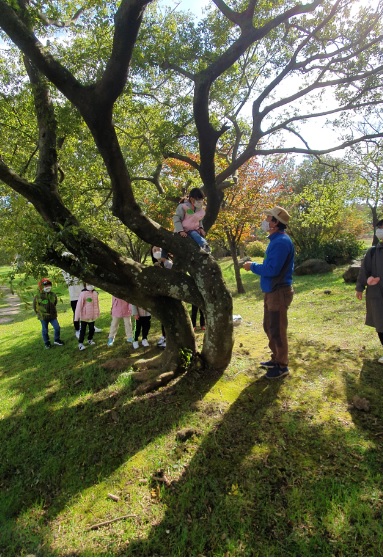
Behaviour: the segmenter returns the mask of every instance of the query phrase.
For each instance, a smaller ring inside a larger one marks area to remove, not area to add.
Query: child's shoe
[[[54,341],[54,345],[63,346],[64,344],[64,342],[60,339]]]
[[[48,342],[45,343],[45,349],[49,349],[51,348],[51,344],[49,340]]]
[[[88,340],[88,344],[91,345],[95,345],[95,342],[91,339],[92,340]]]
[[[82,344],[84,343],[79,343],[78,347],[80,351],[84,350],[87,348]]]
[[[139,348],[139,344],[138,341],[133,341],[133,345],[132,343],[133,349],[137,349]]]
[[[80,333],[79,329],[78,331],[75,331],[75,335],[77,339],[79,339]]]
[[[102,328],[99,328],[95,326],[94,330],[96,334],[97,333],[102,332]]]
[[[166,347],[166,340],[161,344],[157,345],[159,347],[157,348],[165,349]]]
[[[149,344],[147,340],[148,339],[142,339],[142,346],[147,347],[149,346]]]
[[[131,337],[130,337],[125,340],[129,343],[132,343],[133,342],[133,338]]]
[[[206,326],[201,326],[201,330],[204,331],[206,330]]]
[[[109,347],[113,345],[114,341],[114,338],[108,338],[107,343],[107,344]]]
[[[211,254],[211,246],[210,248],[209,244],[206,243],[202,249],[206,252],[206,253]]]
[[[161,336],[157,343],[157,346],[159,346],[163,344],[166,340],[167,339],[163,336]]]

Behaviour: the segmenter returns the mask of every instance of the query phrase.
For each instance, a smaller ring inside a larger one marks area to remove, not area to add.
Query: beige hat
[[[276,206],[269,210],[266,210],[265,213],[267,215],[271,215],[283,224],[287,224],[290,218],[290,216],[287,211],[283,208],[279,206]]]

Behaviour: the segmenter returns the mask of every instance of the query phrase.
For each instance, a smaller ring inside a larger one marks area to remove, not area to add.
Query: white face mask
[[[195,200],[194,203],[194,207],[197,209],[201,209],[203,206],[203,200]]]
[[[161,258],[161,251],[157,251],[153,252],[153,257],[158,260]]]
[[[270,232],[269,223],[267,220],[263,220],[261,224],[261,229],[265,232],[267,233]]]
[[[87,285],[86,288],[87,290],[92,291],[94,290],[94,286],[92,285]]]
[[[48,293],[50,292],[52,287],[50,286],[45,286],[47,287],[43,287],[43,291],[47,293]]]
[[[380,240],[383,240],[383,229],[381,228],[377,228],[375,233],[377,238]]]

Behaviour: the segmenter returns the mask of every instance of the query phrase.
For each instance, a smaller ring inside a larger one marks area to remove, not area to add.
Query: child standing
[[[74,319],[77,302],[79,298],[80,294],[84,287],[84,283],[79,279],[70,275],[68,272],[62,271],[63,276],[66,283],[68,287],[69,294],[71,307],[73,312],[73,323],[75,331],[75,335],[78,340],[80,333],[80,322]]]
[[[38,284],[39,291],[34,298],[33,303],[33,308],[42,326],[42,335],[45,346],[46,349],[50,349],[51,345],[48,332],[48,325],[51,324],[54,330],[54,344],[60,346],[64,345],[63,341],[60,338],[60,327],[57,318],[57,296],[52,290],[52,282],[47,278],[43,278]]]
[[[146,310],[132,305],[132,313],[136,320],[136,326],[134,339],[133,344],[133,348],[136,349],[139,347],[138,339],[140,335],[142,329],[142,346],[147,347],[149,346],[147,339],[148,334],[150,330],[151,324],[151,314]]]
[[[132,333],[132,326],[131,321],[132,309],[131,305],[127,302],[121,299],[112,296],[112,303],[111,312],[112,318],[107,345],[112,347],[116,335],[118,330],[120,320],[123,319],[124,320],[124,324],[127,342],[133,342]]]
[[[190,192],[188,200],[185,200],[179,204],[173,217],[173,221],[175,228],[175,232],[184,237],[190,236],[205,252],[210,253],[211,250],[205,238],[205,232],[203,228],[202,222],[205,212],[203,205],[204,193],[198,188],[193,188]]]
[[[98,294],[93,285],[87,283],[86,286],[81,292],[77,302],[75,313],[75,321],[81,321],[78,350],[83,350],[86,348],[83,343],[85,338],[86,328],[88,324],[88,344],[92,345],[96,344],[93,340],[95,329],[95,320],[99,317],[100,313],[99,307]]]

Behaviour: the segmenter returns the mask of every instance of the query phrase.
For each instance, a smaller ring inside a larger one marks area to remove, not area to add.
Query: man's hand
[[[363,292],[356,291],[356,297],[358,300],[362,300],[363,294]]]
[[[250,262],[248,261],[243,264],[243,269],[247,270],[245,271],[250,271],[251,266],[253,262]]]

